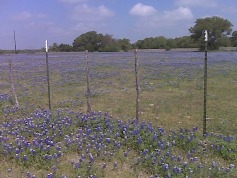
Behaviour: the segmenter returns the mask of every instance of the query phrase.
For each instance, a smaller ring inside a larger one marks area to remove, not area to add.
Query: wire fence
[[[150,121],[159,125],[170,128],[197,126],[202,127],[203,101],[203,85],[204,53],[198,52],[163,51],[155,52],[138,52],[139,77],[141,92],[140,97],[141,119]],[[126,119],[135,119],[136,95],[134,71],[134,52],[108,53],[88,53],[88,64],[90,68],[91,106],[93,110],[100,110],[104,112],[108,112],[115,117],[120,117]],[[237,116],[237,92],[236,88],[237,66],[237,53],[233,52],[210,52],[208,55],[208,67],[207,124],[207,130],[229,134],[235,134],[237,129],[236,114]],[[52,104],[53,110],[67,108],[84,112],[86,109],[86,72],[85,53],[49,53],[49,61]],[[15,90],[17,94],[20,106],[26,110],[32,110],[40,108],[47,109],[47,79],[44,53],[36,53],[34,54],[22,54],[12,55],[13,66],[13,70],[15,78]],[[0,86],[1,95],[13,96],[10,90],[8,57],[5,55],[0,55],[0,59],[1,63],[0,68],[1,77]],[[12,106],[8,100],[1,99],[2,114],[13,112]]]

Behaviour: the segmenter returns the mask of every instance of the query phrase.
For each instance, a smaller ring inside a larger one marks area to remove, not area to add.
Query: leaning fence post
[[[47,72],[47,76],[48,90],[48,101],[49,109],[51,112],[51,105],[50,90],[50,86],[49,75],[49,71],[48,56],[48,42],[46,39],[45,44],[46,59]]]
[[[90,101],[91,97],[90,82],[90,74],[89,70],[88,57],[88,50],[86,50],[85,53],[86,69],[86,73],[87,87],[86,95],[87,103],[87,113],[91,113],[91,105]]]
[[[15,98],[16,108],[19,108],[19,104],[15,89],[14,83],[13,70],[13,66],[12,61],[10,55],[9,56],[9,62],[10,74],[10,78],[11,84],[12,92]]]
[[[138,60],[137,51],[138,53],[137,49],[134,50],[135,62],[135,79],[136,85],[135,83],[136,87],[136,118],[135,118],[137,122],[138,123],[139,123],[140,117],[140,89],[139,85],[138,72]]]

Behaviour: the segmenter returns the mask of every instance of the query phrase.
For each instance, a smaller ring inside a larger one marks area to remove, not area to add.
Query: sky
[[[14,29],[16,35],[17,49],[36,49],[43,48],[47,39],[50,47],[53,43],[62,44],[72,44],[75,38],[89,31],[95,31],[99,33],[113,35],[114,38],[119,39],[127,38],[132,43],[145,38],[161,36],[168,38],[172,38],[190,35],[189,28],[195,25],[196,19],[214,16],[218,16],[228,20],[233,24],[233,30],[237,30],[237,0],[138,0],[49,0],[0,0],[0,49],[14,49]]]

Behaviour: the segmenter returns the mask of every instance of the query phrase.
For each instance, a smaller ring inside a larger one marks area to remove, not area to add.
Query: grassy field
[[[121,53],[89,53],[90,79],[92,94],[91,102],[93,114],[86,114],[86,82],[85,53],[49,53],[49,61],[52,107],[52,112],[48,111],[46,66],[44,53],[11,55],[10,57],[13,61],[15,86],[20,106],[19,110],[14,107],[14,98],[10,89],[9,69],[8,62],[9,56],[1,54],[0,77],[0,119],[0,164],[1,162],[0,177],[133,177],[230,177],[234,177],[237,173],[235,169],[237,154],[237,120],[237,87],[236,83],[237,73],[237,53],[231,52],[217,52],[208,54],[208,69],[207,136],[203,139],[202,132],[203,98],[203,74],[204,54],[197,52],[165,51],[161,52],[138,52],[139,74],[141,93],[141,114],[140,123],[133,122],[135,115],[135,89],[134,56],[133,52]]]

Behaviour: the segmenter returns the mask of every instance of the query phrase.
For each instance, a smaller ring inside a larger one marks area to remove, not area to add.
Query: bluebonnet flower
[[[168,173],[167,176],[168,178],[172,178],[172,174],[170,173]]]
[[[54,177],[53,173],[49,173],[47,176],[47,178],[54,178]]]
[[[24,155],[23,158],[24,161],[27,161],[28,160],[27,155]]]
[[[198,167],[199,168],[203,168],[204,167],[201,162],[200,164],[199,162]]]
[[[94,158],[92,154],[90,153],[89,152],[89,157],[90,163],[94,162]]]
[[[78,163],[75,163],[75,169],[79,169],[81,165],[80,165],[79,161]]]
[[[117,168],[118,165],[116,160],[113,164],[113,167],[116,168]]]
[[[56,165],[53,165],[52,168],[53,172],[56,172],[57,168]]]
[[[162,166],[167,172],[169,169],[169,164],[165,163],[163,163]]]
[[[212,162],[212,167],[215,168],[217,166],[215,161]]]
[[[182,173],[182,169],[180,167],[176,167],[176,165],[173,169],[173,172],[177,174],[178,174]]]

